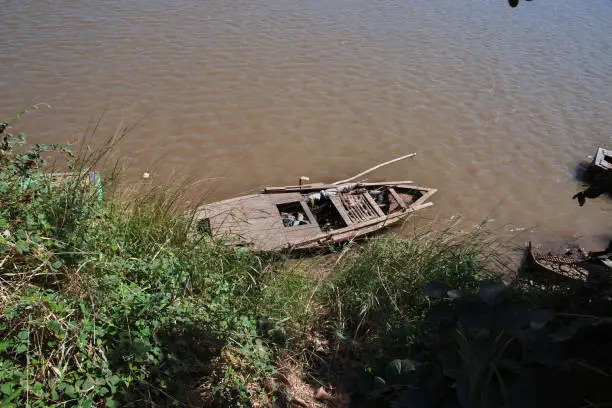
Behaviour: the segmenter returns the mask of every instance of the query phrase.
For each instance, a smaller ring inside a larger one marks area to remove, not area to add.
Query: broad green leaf
[[[432,282],[428,283],[424,286],[424,291],[426,295],[432,298],[441,299],[447,296],[447,292],[451,289],[447,284],[437,281]]]
[[[391,405],[393,408],[397,407],[424,408],[432,408],[437,405],[432,404],[431,399],[423,390],[417,389],[411,389],[406,391],[402,391],[399,395],[398,399],[395,404]]]
[[[562,327],[555,332],[551,333],[551,337],[554,341],[558,342],[562,342],[568,340],[581,330],[597,323],[597,319],[589,317],[583,318],[578,318],[573,321],[569,326]]]
[[[22,392],[22,388],[17,388],[15,391],[6,398],[0,401],[0,408],[11,407],[15,406],[14,405],[10,403],[20,396]]]
[[[416,370],[416,363],[411,360],[407,359],[396,359],[391,361],[387,367],[388,371],[393,375],[400,376],[406,373],[411,372]]]
[[[9,383],[5,383],[0,386],[0,391],[5,395],[9,395],[12,393],[13,387],[16,385],[12,382],[7,382]]]
[[[479,295],[482,300],[487,304],[491,306],[495,305],[499,303],[504,299],[507,292],[507,286],[502,282],[494,282],[490,283],[481,284],[479,290]]]
[[[17,251],[21,254],[29,252],[29,244],[25,241],[20,240],[20,241],[17,242],[16,247]]]
[[[494,320],[492,310],[493,309],[482,303],[470,303],[461,307],[458,314],[459,321],[465,328],[477,328],[492,329]]]
[[[376,376],[374,379],[374,384],[375,388],[383,388],[386,384],[385,380],[383,378]]]
[[[456,315],[456,311],[451,305],[445,304],[436,304],[431,307],[427,312],[427,320],[431,322],[438,322],[444,320],[452,320]]]
[[[492,311],[492,324],[491,328],[500,328],[509,332],[513,332],[519,330],[528,326],[530,321],[531,314],[530,310],[525,307],[517,305],[511,305],[501,304],[496,306],[487,308]]]
[[[57,334],[62,333],[62,328],[60,324],[57,321],[53,320],[49,320],[46,325],[53,333]]]
[[[554,311],[550,309],[540,309],[535,311],[531,314],[530,325],[531,328],[536,330],[541,329],[547,325],[551,321],[554,319],[555,315]]]
[[[89,377],[83,382],[82,389],[85,391],[90,391],[92,388],[93,390],[94,385],[93,381]]]
[[[81,401],[78,406],[80,407],[78,408],[91,408],[93,406],[93,402],[90,400],[83,400],[85,401]]]
[[[118,402],[110,398],[106,400],[106,407],[109,408],[119,408],[120,406]]]
[[[64,383],[60,383],[57,388],[59,392],[70,398],[74,398],[76,395],[76,391],[74,387],[70,384]]]
[[[447,291],[447,296],[451,299],[460,299],[466,296],[466,292],[460,289],[451,289]]]

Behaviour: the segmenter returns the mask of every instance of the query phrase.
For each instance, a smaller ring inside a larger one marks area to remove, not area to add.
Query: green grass
[[[336,314],[342,314],[344,326],[352,337],[357,337],[364,326],[373,328],[373,323],[378,331],[385,331],[406,320],[419,315],[426,300],[422,288],[428,281],[439,280],[462,286],[471,283],[477,274],[483,272],[481,265],[477,260],[479,253],[477,247],[468,244],[474,237],[459,237],[443,233],[433,235],[425,234],[407,238],[388,237],[373,240],[363,247],[355,250],[338,268],[335,274],[330,278],[329,303],[337,306]]]
[[[41,146],[19,151],[11,146],[0,153],[0,303],[0,398],[5,406],[61,406],[246,405],[254,401],[272,401],[278,397],[279,387],[266,385],[275,372],[279,356],[327,353],[312,346],[313,337],[353,342],[396,340],[397,331],[409,330],[408,343],[416,342],[423,331],[422,325],[429,302],[421,290],[426,282],[440,279],[454,286],[470,286],[484,270],[481,252],[484,240],[470,235],[457,236],[448,231],[436,234],[416,234],[410,238],[378,238],[351,250],[324,275],[312,271],[312,262],[289,267],[279,255],[259,254],[227,245],[198,230],[192,217],[194,207],[186,207],[181,186],[146,186],[127,193],[114,185],[115,171],[103,175],[104,197],[100,202],[97,188],[87,182],[86,169],[102,160],[103,154],[82,153],[78,159],[68,158],[74,177],[54,179],[44,161],[45,150],[65,150],[65,146]]]

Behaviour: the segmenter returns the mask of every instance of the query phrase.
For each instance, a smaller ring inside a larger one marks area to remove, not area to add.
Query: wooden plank
[[[397,203],[402,209],[406,209],[407,207],[404,201],[395,190],[394,188],[389,188],[388,192],[389,191]]]
[[[336,187],[336,186],[330,184],[318,183],[311,184],[305,184],[301,186],[279,186],[281,187],[272,186],[264,188],[263,192],[267,194],[273,194],[291,192],[301,192],[318,191],[322,189]]]
[[[353,223],[358,223],[362,221],[367,218],[363,212],[356,206],[351,206],[349,210],[349,213],[352,218]]]
[[[247,212],[259,210],[270,211],[270,205],[266,196],[258,194],[256,195],[246,196],[205,205],[199,208],[196,216],[199,218],[213,217],[217,215],[234,212]]]
[[[433,202],[427,202],[425,203],[413,206],[412,205],[409,209],[413,211],[415,211],[423,209],[428,207],[433,206]]]
[[[241,196],[228,199],[213,203],[203,205],[206,206],[204,207],[215,205],[213,206],[229,204],[234,204],[239,202],[244,201],[255,199],[262,196],[261,194],[253,194],[251,195]]]
[[[319,183],[314,183],[312,184],[297,186],[277,186],[265,187],[263,191],[264,194],[275,194],[291,192],[308,193],[328,189],[341,187],[342,185]],[[356,187],[377,187],[392,186],[413,184],[413,181],[407,180],[403,181],[373,182],[369,183],[365,182],[345,183],[346,184],[356,184]]]
[[[353,222],[357,221],[358,222],[361,218],[359,213],[355,207],[354,207],[353,203],[350,198],[352,197],[348,195],[341,195],[341,201],[345,208],[349,216]]]
[[[410,180],[405,180],[407,181],[399,181],[377,182],[362,182],[358,183],[358,187],[374,187],[378,186],[382,187],[386,186],[390,187],[394,187],[400,185],[406,185],[411,184],[414,182]]]
[[[421,197],[414,202],[409,205],[409,208],[420,205],[426,202],[431,196],[437,192],[437,189],[424,188],[420,187],[419,188],[415,188],[423,193]]]
[[[236,223],[226,223],[220,226],[216,231],[216,235],[234,237],[251,245],[258,250],[268,250],[287,246],[288,242],[284,231],[284,227],[279,216],[278,218],[256,219],[248,220],[248,222]]]
[[[354,200],[353,203],[353,208],[355,208],[360,215],[360,221],[365,221],[372,218],[375,218],[377,214],[375,213],[373,209],[368,208],[368,204],[367,204],[363,201],[366,200],[362,197],[358,197],[360,198]]]
[[[356,210],[357,214],[359,214],[359,221],[363,221],[371,219],[380,216],[366,199],[365,194],[352,195],[348,194],[344,196],[348,199],[352,208]]]
[[[382,211],[378,205],[370,195],[370,194],[366,192],[362,195],[366,198],[367,201],[372,207],[379,217],[381,217],[385,216],[384,212]]]
[[[361,237],[365,235],[370,234],[385,227],[387,227],[396,224],[401,221],[404,217],[399,217],[392,220],[384,220],[377,223],[369,227],[360,229],[355,231],[349,232],[343,234],[339,234],[333,237],[329,242],[332,243],[339,242],[356,238]]]
[[[267,231],[271,229],[282,230],[283,226],[279,216],[279,219],[268,217],[263,218],[247,217],[239,217],[226,216],[228,217],[219,216],[217,217],[209,218],[209,221],[212,231],[255,231],[259,229],[262,231]]]
[[[348,227],[343,228],[339,229],[326,233],[324,233],[305,242],[302,244],[306,245],[312,242],[323,242],[331,240],[334,236],[356,231],[360,229],[374,225],[381,222],[385,221],[388,217],[380,217],[364,222],[355,224]],[[409,212],[406,212],[391,216],[392,219],[405,217]]]
[[[210,220],[219,219],[235,220],[235,222],[244,222],[244,220],[255,219],[260,219],[275,218],[279,217],[277,208],[268,205],[268,208],[241,208],[237,207],[233,208],[223,208],[210,210],[199,214],[199,218],[209,218]]]
[[[344,221],[347,226],[354,224],[351,218],[345,209],[345,208],[339,196],[335,195],[337,196],[329,196],[330,200],[334,206],[337,210],[341,217]]]
[[[322,233],[318,225],[308,224],[309,225],[304,225],[292,227],[286,227],[284,232],[289,245],[299,245],[300,243],[313,238]]]
[[[301,203],[302,208],[306,215],[306,217],[310,222],[310,223],[318,226],[318,223],[316,218],[308,206],[303,200]]]
[[[264,195],[267,201],[272,203],[274,205],[285,204],[295,202],[300,202],[304,200],[304,198],[300,193],[291,192],[293,193],[288,193],[269,195]]]
[[[604,148],[599,148],[593,161],[595,165],[605,170],[612,170],[612,162],[607,159],[612,158],[612,150],[602,149]]]

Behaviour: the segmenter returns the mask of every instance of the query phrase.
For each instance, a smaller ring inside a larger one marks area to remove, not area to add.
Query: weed
[[[342,327],[337,328],[346,335],[355,338],[367,331],[379,333],[405,326],[407,322],[415,322],[421,318],[427,301],[421,290],[425,283],[432,280],[443,280],[459,286],[471,286],[485,270],[481,257],[483,240],[476,233],[460,235],[447,231],[439,234],[422,233],[411,238],[387,237],[373,240],[344,259],[331,279],[331,285],[328,289],[327,303],[334,306],[335,313],[342,316]]]

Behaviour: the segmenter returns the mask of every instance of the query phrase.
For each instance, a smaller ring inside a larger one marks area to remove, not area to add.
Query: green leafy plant
[[[224,381],[216,394],[235,401],[252,398],[257,385],[272,371],[276,344],[273,331],[258,331],[256,305],[262,295],[264,271],[275,263],[274,258],[256,255],[227,246],[196,230],[189,208],[181,206],[181,190],[159,187],[128,194],[114,189],[112,175],[103,177],[107,194],[101,202],[97,185],[90,183],[89,170],[103,158],[103,153],[74,157],[67,145],[26,145],[24,138],[3,134],[4,143],[0,160],[0,335],[1,394],[5,406],[51,406],[55,405],[104,406],[153,404],[178,405],[188,403],[189,391],[217,378],[211,365],[228,344],[241,344],[237,349],[246,364],[224,365],[236,375],[221,376],[245,381]],[[51,152],[62,154],[68,172],[55,174],[44,158]],[[248,386],[248,392],[234,392]]]

